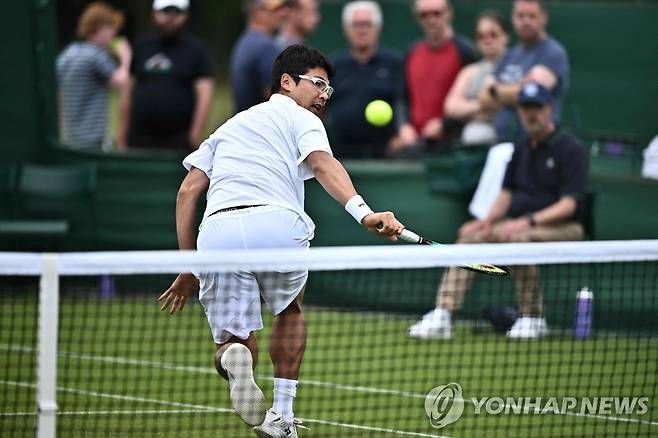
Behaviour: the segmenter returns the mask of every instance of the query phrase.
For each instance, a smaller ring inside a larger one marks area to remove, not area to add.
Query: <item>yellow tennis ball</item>
[[[368,122],[373,125],[378,127],[382,127],[390,123],[393,116],[393,110],[389,103],[383,100],[374,100],[367,105],[365,109],[365,117]]]

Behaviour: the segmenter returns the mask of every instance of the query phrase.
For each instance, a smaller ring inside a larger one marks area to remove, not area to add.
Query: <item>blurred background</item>
[[[566,47],[571,61],[571,85],[563,110],[563,123],[581,136],[591,149],[590,184],[598,193],[594,218],[596,239],[658,238],[658,188],[655,181],[640,177],[642,151],[658,132],[658,86],[658,30],[658,2],[651,0],[606,1],[602,0],[548,1],[549,33]],[[0,74],[3,98],[0,107],[0,151],[6,164],[29,162],[94,165],[98,171],[93,193],[94,221],[93,241],[68,238],[61,248],[134,249],[176,248],[173,211],[176,190],[184,174],[180,162],[180,154],[133,151],[111,154],[74,151],[62,146],[59,142],[55,61],[61,50],[74,39],[77,20],[90,0],[27,0],[4,4],[5,21],[0,42],[4,61]],[[345,162],[355,180],[378,208],[390,208],[411,219],[413,229],[443,241],[453,241],[459,224],[468,217],[466,209],[483,162],[463,152],[410,162],[373,161]],[[216,89],[205,133],[210,133],[234,113],[227,72],[231,51],[245,24],[240,1],[191,0],[187,30],[204,40],[211,50]],[[319,227],[315,244],[376,243],[351,224],[340,209],[326,202],[326,196],[315,183],[307,184],[308,209]],[[423,35],[407,0],[381,0],[384,18],[382,45],[406,52]],[[322,20],[307,42],[332,55],[347,48],[340,19],[345,1],[324,0],[319,3]],[[126,20],[121,33],[132,44],[138,36],[152,31],[152,1],[107,0],[109,4],[124,12]],[[475,18],[483,9],[496,9],[509,18],[511,1],[454,0],[456,31],[472,38]],[[116,110],[110,112],[112,134],[116,135]],[[111,96],[111,105],[117,106],[116,94]],[[390,190],[378,189],[385,183]]]

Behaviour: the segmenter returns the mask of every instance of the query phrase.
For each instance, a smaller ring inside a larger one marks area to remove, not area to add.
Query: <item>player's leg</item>
[[[263,422],[266,412],[265,396],[255,381],[253,371],[258,353],[254,332],[263,328],[260,313],[260,297],[257,283],[252,274],[245,272],[235,272],[233,273],[200,275],[200,302],[204,307],[217,349],[214,356],[215,367],[220,375],[228,380],[231,402],[236,413],[247,425],[256,426]]]
[[[264,395],[256,383],[254,377],[253,370],[257,357],[257,350],[254,332],[263,328],[261,313],[259,286],[254,274],[248,271],[237,271],[228,273],[201,273],[199,300],[203,307],[217,348],[214,359],[217,372],[228,380],[231,400],[235,412],[250,426],[261,424],[265,417],[267,407]],[[241,224],[239,219],[229,214],[219,213],[206,219],[202,225],[197,243],[199,250],[210,250],[244,248],[245,244],[241,231]]]
[[[255,337],[253,331],[246,340],[233,336],[224,344],[219,344],[215,357],[215,365],[217,370],[229,383],[231,402],[236,413],[250,426],[257,426],[265,420],[266,408],[265,396],[255,381],[253,371],[255,367],[257,358],[257,349]]]
[[[297,380],[298,378],[302,360],[306,344],[306,324],[302,308],[304,288],[295,299],[280,313],[274,317],[272,331],[270,346],[270,355],[274,368],[274,374],[275,378],[289,379]]]
[[[296,427],[303,427],[300,422],[294,419],[293,405],[296,394],[300,369],[306,345],[306,323],[302,308],[304,287],[298,295],[280,312],[274,316],[270,346],[270,355],[274,368],[274,380],[273,403],[262,425],[254,429],[259,437],[297,437]]]
[[[295,438],[298,421],[294,419],[293,402],[296,395],[297,381],[306,343],[306,325],[302,309],[303,292],[308,276],[308,270],[283,272],[263,272],[255,274],[263,301],[274,316],[270,349],[271,358],[274,365],[274,402],[263,423],[255,429],[258,436]],[[309,240],[312,236],[312,231],[297,212],[286,209],[268,206],[255,209],[242,217],[244,229],[249,231],[246,235],[247,248],[296,248],[303,250],[309,247]]]
[[[217,371],[224,379],[228,380],[228,376],[226,370],[222,364],[222,357],[228,348],[237,343],[241,344],[247,347],[250,352],[252,360],[253,368],[256,366],[258,358],[258,349],[256,339],[253,331],[246,340],[239,338],[235,336],[231,336],[227,342],[222,344],[216,344],[217,350],[216,350],[214,363]]]

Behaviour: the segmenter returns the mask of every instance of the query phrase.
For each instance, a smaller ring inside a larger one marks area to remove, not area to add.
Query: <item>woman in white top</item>
[[[478,97],[487,76],[491,74],[497,61],[505,52],[509,37],[507,27],[501,15],[495,11],[485,11],[479,15],[476,21],[475,37],[478,49],[484,57],[480,62],[468,65],[460,71],[446,99],[444,110],[446,117],[454,118],[468,121],[462,132],[462,144],[482,144],[495,142],[496,137],[493,123],[493,111],[481,107]]]

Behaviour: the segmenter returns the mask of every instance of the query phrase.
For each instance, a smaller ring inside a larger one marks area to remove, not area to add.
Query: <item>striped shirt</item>
[[[119,67],[106,49],[89,42],[82,41],[72,43],[66,47],[58,57],[56,64],[57,74],[60,96],[60,107],[62,122],[62,139],[66,145],[79,149],[87,147],[100,147],[109,140],[108,129],[108,81],[114,71]]]

